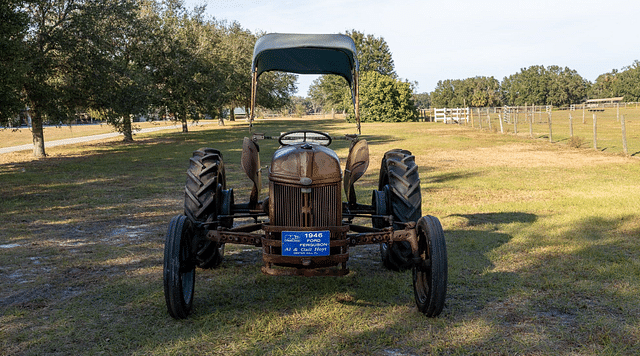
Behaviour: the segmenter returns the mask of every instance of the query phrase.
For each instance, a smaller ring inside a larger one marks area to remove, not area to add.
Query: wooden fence
[[[621,105],[610,107],[592,107],[584,106],[569,108],[554,108],[550,106],[530,106],[487,108],[470,108],[470,125],[481,130],[490,130],[504,134],[526,135],[531,138],[541,138],[546,139],[550,142],[565,142],[572,147],[585,147],[590,140],[590,146],[596,150],[618,151],[633,156],[640,154],[640,109],[636,109],[636,103]]]
[[[446,123],[459,123],[463,121],[468,124],[469,118],[469,108],[441,108],[443,109],[433,108],[433,121],[437,122],[442,121]]]
[[[562,142],[572,147],[590,147],[596,150],[622,153],[632,156],[640,156],[640,109],[637,103],[602,103],[596,106],[580,104],[560,108],[549,106],[532,105],[528,106],[455,108],[436,108],[419,110],[420,120],[469,125],[480,130],[489,130],[497,133],[518,135],[527,137],[547,140],[554,143]]]

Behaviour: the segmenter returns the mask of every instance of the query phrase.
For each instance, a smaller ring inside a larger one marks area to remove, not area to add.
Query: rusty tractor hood
[[[312,143],[307,142],[283,147],[275,151],[269,171],[269,180],[282,183],[308,186],[340,182],[342,178],[342,174],[339,159],[336,153],[327,147]]]

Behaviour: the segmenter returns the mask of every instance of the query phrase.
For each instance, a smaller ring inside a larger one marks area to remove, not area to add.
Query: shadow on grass
[[[5,334],[12,344],[11,348],[0,347],[0,352],[22,354],[28,348],[38,354],[100,352],[130,353],[146,345],[147,349],[163,348],[171,340],[193,339],[202,330],[214,330],[217,335],[230,328],[242,333],[230,319],[241,318],[241,330],[263,321],[265,315],[291,315],[308,312],[327,303],[365,309],[375,315],[390,306],[401,306],[413,303],[409,273],[399,274],[383,270],[376,247],[370,254],[356,255],[359,248],[353,249],[352,274],[344,278],[267,277],[262,275],[257,262],[236,263],[257,252],[245,251],[236,256],[231,254],[220,270],[198,272],[196,291],[196,313],[191,320],[200,331],[195,332],[193,327],[179,328],[167,314],[162,295],[161,266],[165,231],[170,218],[181,211],[186,168],[193,150],[203,147],[216,147],[224,152],[228,183],[232,187],[249,184],[240,166],[242,138],[249,135],[248,127],[240,126],[186,133],[164,132],[129,143],[115,142],[87,144],[76,150],[65,148],[66,156],[55,156],[40,160],[0,164],[3,225],[0,229],[0,245],[15,246],[0,249],[0,313],[21,328],[7,329]],[[284,122],[266,122],[255,128],[278,133],[310,124],[302,119]],[[329,120],[311,122],[313,128],[330,132],[337,128],[345,132],[343,125]],[[267,162],[279,144],[274,140],[260,142],[262,159]],[[201,323],[222,314],[227,322],[213,326]],[[384,136],[366,137],[374,146],[392,138]],[[27,336],[43,328],[51,331],[35,340]],[[336,140],[331,148],[347,150],[349,142]],[[386,327],[365,337],[383,338]],[[251,348],[258,353],[263,352],[263,343]],[[303,340],[308,335],[294,331]],[[286,347],[286,338],[276,347]],[[395,321],[388,326],[396,327]]]
[[[174,341],[191,339],[203,334],[210,341],[218,334],[230,327],[235,330],[244,330],[250,338],[243,340],[236,339],[237,354],[268,354],[279,351],[303,350],[311,345],[312,349],[305,354],[330,353],[365,354],[371,352],[371,347],[378,348],[388,336],[389,331],[402,328],[403,319],[409,318],[425,319],[413,306],[413,296],[410,271],[399,273],[386,270],[380,262],[379,249],[376,244],[349,249],[351,257],[348,263],[351,273],[344,277],[317,277],[267,276],[262,274],[259,269],[262,264],[261,249],[245,249],[227,256],[219,269],[207,271],[198,270],[195,313],[188,319],[197,326],[197,333],[178,336]],[[365,321],[373,318],[377,320],[376,325],[364,325]]]
[[[430,176],[428,180],[433,183],[445,183],[457,180],[460,180],[474,177],[479,175],[479,172],[451,172],[449,173],[444,173]]]
[[[514,223],[533,224],[537,219],[537,215],[521,212],[499,212],[495,213],[455,214],[450,216],[463,217],[466,221],[462,224],[467,228],[446,231],[447,249],[449,256],[449,278],[448,311],[459,318],[472,315],[495,301],[507,298],[512,287],[521,282],[521,277],[515,273],[499,271],[495,271],[495,266],[489,256],[492,252],[511,241],[514,236],[500,231],[500,226]]]
[[[503,249],[503,245],[512,240],[510,235],[491,230],[491,224],[520,223],[523,230],[537,221],[537,216],[527,213],[510,212],[501,213],[454,215],[468,218],[471,230],[454,230],[448,232],[450,260],[450,278],[449,309],[455,318],[481,320],[492,325],[489,333],[483,335],[482,341],[477,340],[442,351],[474,350],[479,344],[491,343],[487,350],[498,351],[506,348],[516,350],[522,347],[502,338],[506,334],[513,338],[535,334],[544,337],[527,344],[525,352],[547,354],[556,352],[566,344],[583,345],[581,350],[605,350],[617,354],[637,354],[640,348],[635,335],[636,321],[638,317],[637,292],[640,288],[640,267],[637,263],[640,228],[640,216],[632,214],[617,218],[589,217],[581,219],[568,226],[538,228],[530,235],[520,235],[518,243]],[[557,340],[549,344],[548,339]]]
[[[456,216],[466,218],[469,226],[475,226],[489,224],[498,224],[521,223],[531,224],[537,221],[537,217],[535,214],[520,212],[498,212],[496,213],[487,213],[465,214],[453,214],[449,216]]]

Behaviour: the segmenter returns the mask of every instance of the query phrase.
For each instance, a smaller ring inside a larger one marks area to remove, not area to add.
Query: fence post
[[[528,115],[529,119],[529,128],[530,138],[533,138],[533,133],[532,124],[534,119],[535,111],[535,105],[532,105],[532,110],[530,114]]]
[[[582,123],[585,124],[585,112],[586,104],[587,103],[583,104],[583,112],[582,119]]]
[[[549,142],[551,143],[553,142],[552,137],[552,117],[551,110],[549,110],[548,113],[548,119],[549,137]]]
[[[597,116],[594,112],[593,117],[593,146],[596,151],[597,149]]]
[[[491,119],[489,114],[487,111],[487,116],[489,128],[490,131],[492,131]]]
[[[518,112],[518,107],[516,107],[515,112],[513,123],[514,125],[514,135],[517,135],[517,130]]]
[[[623,116],[622,114],[621,119],[622,139],[623,146],[623,150],[625,155],[628,155],[628,151],[626,135],[625,118],[624,114]]]
[[[500,130],[503,135],[504,133],[502,118],[502,114],[497,115],[499,116]]]
[[[541,106],[539,113],[539,123],[542,123],[541,115],[542,111],[542,107]]]
[[[570,137],[573,137],[573,130],[572,119],[572,115],[570,111],[569,113],[569,121]]]

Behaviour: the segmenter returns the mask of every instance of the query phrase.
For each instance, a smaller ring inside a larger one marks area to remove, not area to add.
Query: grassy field
[[[363,124],[363,136],[370,142],[371,162],[369,170],[357,185],[359,200],[367,202],[376,183],[382,153],[395,147],[412,150],[420,167],[424,214],[439,216],[445,230],[449,260],[449,285],[446,306],[440,317],[429,320],[415,310],[410,272],[396,273],[383,269],[377,246],[351,248],[350,275],[340,278],[271,277],[260,274],[261,256],[257,248],[229,245],[221,267],[214,270],[197,270],[194,314],[184,322],[171,319],[166,310],[162,287],[162,257],[165,231],[172,216],[181,213],[186,168],[192,151],[205,145],[223,150],[229,186],[235,189],[236,202],[246,200],[251,186],[240,165],[241,139],[248,134],[247,124],[240,122],[223,127],[211,125],[186,134],[168,131],[137,135],[135,143],[125,144],[116,139],[48,149],[49,158],[35,161],[27,151],[0,155],[0,284],[0,355],[425,355],[514,354],[537,355],[635,355],[640,354],[640,160],[590,148],[574,149],[561,142],[549,142],[442,123]],[[255,130],[273,134],[301,127],[320,129],[335,135],[354,132],[354,126],[339,120],[272,120],[257,123]],[[278,144],[261,141],[261,158],[265,166]],[[331,146],[345,160],[347,143],[337,141]]]
[[[634,156],[640,153],[640,109],[631,106],[627,108],[607,108],[600,112],[557,110],[552,111],[551,119],[552,123],[551,138],[553,142],[569,145],[573,147],[594,148],[594,131],[593,126],[594,114],[596,118],[596,144],[597,150],[615,153],[623,153],[621,119],[624,115],[625,122],[628,154]],[[549,132],[548,115],[537,107],[537,111],[533,116],[532,124],[529,123],[531,113],[526,114],[522,112],[518,113],[517,120],[503,123],[502,129],[504,133],[512,134],[517,133],[518,136],[549,140]],[[488,120],[486,111],[480,109],[480,115],[474,111],[473,127],[496,132],[500,132],[499,114],[490,111]],[[571,142],[571,125],[575,139]]]

